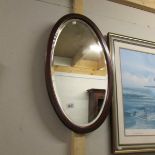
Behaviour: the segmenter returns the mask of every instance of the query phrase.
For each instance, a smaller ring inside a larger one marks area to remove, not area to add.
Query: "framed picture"
[[[113,62],[114,78],[114,90],[112,107],[112,111],[113,149],[114,153],[120,153],[151,152],[155,151],[155,43],[153,42],[125,36],[111,33],[109,33],[109,44]]]

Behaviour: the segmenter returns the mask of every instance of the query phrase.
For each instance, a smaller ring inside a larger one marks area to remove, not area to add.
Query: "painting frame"
[[[131,37],[117,34],[113,33],[108,33],[108,38],[112,61],[113,65],[114,77],[114,81],[112,109],[112,147],[113,153],[117,154],[126,153],[151,152],[155,152],[155,112],[152,107],[155,100],[154,89],[152,90],[150,89],[155,88],[155,78],[153,78],[153,73],[155,73],[152,69],[154,67],[155,69],[155,63],[151,60],[155,60],[155,42],[145,40]],[[149,113],[147,112],[150,107]],[[149,87],[148,84],[152,84]],[[151,61],[153,62],[151,65]]]

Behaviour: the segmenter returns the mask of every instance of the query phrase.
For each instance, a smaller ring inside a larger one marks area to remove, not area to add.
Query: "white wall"
[[[69,12],[69,8],[63,6],[57,5],[57,1],[50,1],[53,3],[46,3],[35,0],[0,0],[0,155],[62,155],[67,154],[68,150],[69,130],[65,128],[56,116],[52,108],[46,91],[44,73],[44,58],[48,39],[52,26],[60,17]]]
[[[107,89],[107,77],[105,76],[83,75],[81,74],[70,73],[58,72],[54,72],[53,75],[52,80],[54,84],[55,90],[57,97],[57,98],[61,104],[62,109],[69,118],[75,123],[80,124],[78,125],[87,124],[88,122],[88,110],[89,104],[88,106],[89,100],[89,96],[87,90],[94,88],[97,89]],[[67,66],[71,66],[71,60],[73,59],[69,58],[56,56],[54,56],[54,65]],[[68,108],[71,103],[72,107]]]
[[[97,89],[106,89],[107,87],[107,78],[104,76],[98,76],[86,75],[69,73],[57,72],[55,72],[53,81],[55,85],[56,94],[58,99],[61,104],[63,110],[68,117],[74,122],[80,125],[87,124],[88,124],[89,111],[88,106],[89,108],[89,96],[87,90],[94,88]],[[68,107],[69,103],[73,105],[73,107]]]
[[[0,155],[69,155],[69,141],[70,131],[59,121],[52,108],[46,91],[44,76],[44,56],[46,49],[47,41],[50,33],[51,27],[59,18],[70,11],[70,5],[69,0],[11,0],[0,0]],[[147,12],[121,5],[105,0],[84,0],[84,14],[91,18],[98,26],[105,35],[108,31],[140,38],[148,40],[155,41],[155,15]],[[111,155],[110,132],[110,122],[108,118],[101,127],[92,133],[87,135],[87,155]]]

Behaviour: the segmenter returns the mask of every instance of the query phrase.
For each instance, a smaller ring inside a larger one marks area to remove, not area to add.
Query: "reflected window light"
[[[72,24],[75,25],[76,23],[76,21],[73,21]]]
[[[92,44],[91,46],[90,44],[90,48],[91,50],[99,53],[102,52],[102,47],[100,45],[96,44]]]
[[[104,67],[103,67],[98,70],[104,70]]]

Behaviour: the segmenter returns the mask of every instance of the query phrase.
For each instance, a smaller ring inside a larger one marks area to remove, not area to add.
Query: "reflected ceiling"
[[[96,40],[96,44],[98,44],[98,39],[96,38],[92,38],[92,34],[91,34],[89,29],[85,25],[80,23],[80,22],[73,21],[66,26],[65,27],[61,33],[61,38],[60,36],[57,42],[57,45],[55,50],[56,56],[62,57],[73,58],[75,57],[77,53],[81,55],[82,59],[89,60],[98,61],[100,58],[100,56],[98,52],[95,52],[93,48],[91,47],[95,46],[94,43],[95,43],[94,40]],[[86,47],[88,48],[85,48]]]

